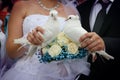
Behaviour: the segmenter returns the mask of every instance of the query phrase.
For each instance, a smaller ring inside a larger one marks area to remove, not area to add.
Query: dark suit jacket
[[[91,74],[89,75],[93,77],[92,78],[91,80],[104,80],[108,78],[114,78],[114,80],[118,78],[120,78],[120,76],[116,76],[120,74],[115,73],[118,72],[120,72],[120,68],[118,67],[120,64],[120,28],[119,30],[120,26],[120,0],[115,0],[112,5],[106,17],[101,29],[97,32],[95,32],[99,34],[98,35],[102,37],[105,43],[106,47],[106,52],[115,57],[115,60],[113,60],[107,61],[102,59],[104,58],[98,57],[99,58],[95,61],[97,62],[92,63],[91,70]],[[87,0],[87,1],[77,7],[78,10],[80,14],[82,26],[88,31],[90,32],[90,28],[89,19],[91,10],[95,0]],[[106,76],[107,75],[109,76]]]

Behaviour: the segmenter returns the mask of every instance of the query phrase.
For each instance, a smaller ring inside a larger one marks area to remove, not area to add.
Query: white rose
[[[55,44],[56,45],[52,45],[48,51],[49,55],[52,57],[54,57],[60,54],[62,49],[61,48],[59,45]]]
[[[62,31],[59,35],[58,33],[57,40],[58,44],[61,46],[69,44],[71,41],[67,38],[63,32]]]
[[[72,54],[76,54],[78,50],[78,47],[75,43],[71,42],[72,43],[68,44],[68,52],[70,52]]]
[[[45,54],[48,50],[49,49],[45,47],[43,48],[42,49],[42,53]]]

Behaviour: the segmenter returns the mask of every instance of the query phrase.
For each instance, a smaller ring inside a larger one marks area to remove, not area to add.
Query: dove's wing
[[[69,38],[75,42],[77,43],[81,43],[79,41],[80,37],[86,33],[88,32],[83,28],[82,27],[80,22],[78,18],[78,20],[71,20],[73,19],[69,20],[69,21],[65,23],[65,29],[64,27],[63,31],[66,35],[67,37],[68,35],[68,39]]]

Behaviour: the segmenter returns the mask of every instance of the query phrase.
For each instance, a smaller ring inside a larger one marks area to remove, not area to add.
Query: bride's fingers
[[[32,34],[32,32],[29,32],[27,38],[27,40],[31,43],[33,43],[34,37]]]
[[[43,41],[43,39],[37,32],[33,30],[32,32],[28,33],[28,34],[27,38],[29,42],[35,45],[41,45]],[[40,38],[39,39],[39,37],[40,37]]]
[[[35,28],[36,32],[42,32],[40,33],[44,34],[44,29],[41,27],[39,26]]]
[[[33,35],[37,42],[39,43],[44,41],[42,34],[40,34],[40,32],[33,30],[32,33],[33,31]]]

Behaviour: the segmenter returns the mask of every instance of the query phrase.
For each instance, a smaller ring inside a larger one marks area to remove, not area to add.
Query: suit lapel
[[[77,8],[79,12],[81,17],[81,21],[83,28],[84,28],[88,31],[90,32],[91,31],[90,28],[89,20],[90,12],[92,8],[92,6],[95,0],[89,0],[79,6]]]

